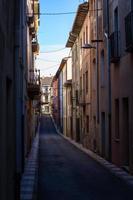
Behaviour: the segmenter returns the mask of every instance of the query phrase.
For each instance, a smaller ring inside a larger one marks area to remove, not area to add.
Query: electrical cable
[[[37,60],[41,60],[47,62],[60,63],[58,61],[50,60],[39,58],[37,58]]]
[[[65,48],[66,47],[54,50],[43,52],[38,52],[41,53],[52,53],[60,51],[67,49]]]
[[[78,13],[78,12],[72,11],[70,12],[57,12],[53,13],[55,12],[51,13],[46,13],[48,12],[44,13],[46,12],[42,13],[34,13],[34,15],[40,15],[49,16],[62,15],[67,15],[74,14]],[[86,12],[87,14],[87,12],[96,11],[100,11],[103,9],[101,8],[97,9],[91,10],[86,11],[88,10],[82,10],[79,12],[84,13]],[[27,13],[29,15],[33,15],[31,13]]]
[[[39,70],[41,71],[43,71],[56,67],[58,67],[58,65],[54,65],[49,67],[48,67],[44,69]]]

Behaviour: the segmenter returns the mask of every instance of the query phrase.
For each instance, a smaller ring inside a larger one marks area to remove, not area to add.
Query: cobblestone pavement
[[[123,181],[113,174],[99,163],[73,145],[57,134],[51,119],[48,115],[41,118],[40,136],[39,159],[39,166],[38,189],[38,200],[92,200],[133,200],[133,189]]]

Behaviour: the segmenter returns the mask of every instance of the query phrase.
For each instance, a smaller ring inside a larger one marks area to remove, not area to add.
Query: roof
[[[82,27],[85,19],[89,10],[89,3],[87,2],[80,4],[78,8],[77,12],[72,28],[71,32],[70,32],[68,40],[66,44],[66,47],[72,47],[81,30]]]
[[[54,77],[53,78],[52,82],[54,82],[58,77],[64,66],[67,61],[67,57],[65,58],[63,58],[57,71]]]
[[[41,80],[41,84],[44,85],[51,85],[51,84],[53,77],[53,76],[49,77],[42,77]]]

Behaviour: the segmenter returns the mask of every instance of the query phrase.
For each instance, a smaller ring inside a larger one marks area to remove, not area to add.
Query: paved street
[[[57,134],[52,121],[49,116],[45,116],[41,118],[40,135],[39,161],[39,169],[38,200],[91,200],[133,200],[133,191],[123,182],[118,178],[113,175],[106,169],[94,160],[71,144],[63,138]]]

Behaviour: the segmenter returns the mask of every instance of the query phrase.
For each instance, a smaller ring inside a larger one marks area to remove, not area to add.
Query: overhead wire
[[[50,62],[57,63],[59,62],[54,60],[50,60],[39,58],[37,58],[37,60],[41,60],[45,62]]]
[[[40,70],[43,71],[56,67],[60,66],[57,64],[58,65],[54,65]]]
[[[42,52],[38,52],[41,53],[53,53],[61,51],[67,49],[65,48],[66,47],[54,50]]]
[[[69,15],[79,13],[75,11],[71,11],[69,12],[50,12],[52,13],[48,12],[36,13],[33,14],[36,15],[40,15],[49,16],[62,15]],[[86,12],[87,14],[87,12],[96,11],[100,11],[103,9],[101,8],[97,9],[89,10],[88,11],[83,9],[84,10],[78,11],[82,13]],[[31,15],[31,13],[26,13],[29,15]]]
[[[45,12],[47,13],[43,12],[45,13],[34,13],[34,15],[41,15],[48,16],[63,15],[67,15],[74,14],[78,13],[73,11],[71,12],[61,12],[49,13]],[[65,48],[66,47],[54,50],[43,52],[39,52],[41,53],[45,53],[43,54],[48,53],[53,53],[61,51],[67,49]],[[96,9],[87,11],[86,10],[82,10],[79,12],[84,12],[97,11],[101,11],[102,9],[101,7],[100,9]],[[43,70],[41,71],[44,71],[51,68],[57,67],[59,65],[56,65],[46,68]],[[69,56],[71,54],[71,50],[70,49]],[[29,12],[28,14],[30,15]]]

